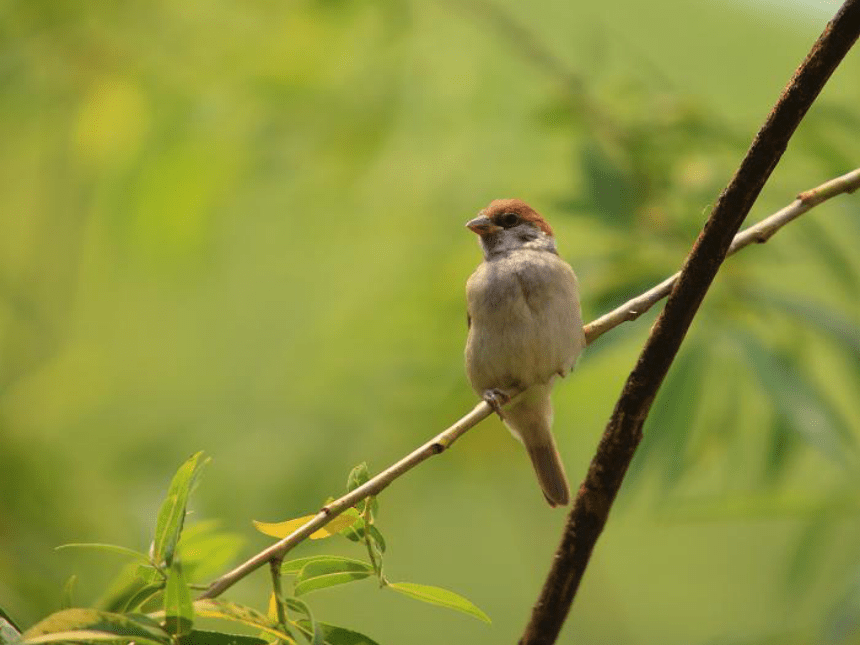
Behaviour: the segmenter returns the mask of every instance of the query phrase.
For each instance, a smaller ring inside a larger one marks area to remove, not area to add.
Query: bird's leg
[[[501,409],[502,406],[506,404],[511,400],[511,396],[502,390],[493,388],[483,392],[483,400],[488,403],[491,407],[498,415],[500,419],[504,419]]]

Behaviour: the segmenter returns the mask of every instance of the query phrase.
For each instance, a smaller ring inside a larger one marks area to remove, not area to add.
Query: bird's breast
[[[571,369],[581,349],[582,326],[575,277],[568,264],[552,253],[523,252],[501,259],[482,263],[467,282],[467,296],[471,325],[466,350],[467,373],[476,391],[497,387],[526,386],[550,380],[556,373],[565,373]]]

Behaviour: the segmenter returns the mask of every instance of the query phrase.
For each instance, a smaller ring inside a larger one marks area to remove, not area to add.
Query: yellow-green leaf
[[[194,602],[195,615],[200,616],[220,619],[257,628],[272,636],[290,644],[295,644],[294,637],[280,630],[274,622],[255,609],[231,602],[214,599],[206,599]]]
[[[281,539],[290,535],[313,519],[315,515],[309,515],[277,523],[267,523],[254,520],[253,524],[257,530],[269,536]],[[349,509],[342,514],[334,518],[326,525],[310,535],[310,539],[320,539],[329,537],[352,526],[359,518],[357,511]]]
[[[467,599],[451,591],[437,587],[405,582],[387,584],[387,587],[407,596],[424,602],[456,610],[465,613],[488,623],[492,622],[488,615]]]
[[[152,556],[155,563],[169,567],[172,562],[176,546],[180,538],[185,518],[188,498],[195,484],[201,469],[210,459],[203,459],[203,452],[198,452],[190,457],[178,470],[171,483],[167,496],[158,513],[155,537],[152,550]]]
[[[372,572],[364,571],[346,571],[344,572],[332,573],[308,578],[296,584],[294,590],[296,596],[302,595],[309,592],[329,587],[364,579],[370,576]]]
[[[301,574],[299,579],[341,571],[365,571],[372,572],[372,566],[364,561],[342,556],[322,555],[318,556],[311,556],[287,561],[282,564],[281,572],[285,574]]]
[[[164,597],[165,623],[167,629],[170,633],[180,636],[190,632],[193,624],[194,614],[190,591],[186,581],[180,559],[174,559],[168,574]]]
[[[99,643],[103,642],[128,643],[130,637],[94,630],[75,630],[71,631],[60,632],[25,638],[16,642],[16,645],[37,645],[53,643],[65,645],[72,643]],[[167,641],[160,641],[137,636],[133,642],[140,645],[163,645]]]
[[[52,614],[30,628],[22,635],[22,643],[63,642],[54,638],[59,634],[80,633],[85,632],[99,635],[97,640],[132,640],[149,643],[170,643],[169,635],[152,619],[143,615],[124,615],[90,609],[75,608],[63,610]],[[83,640],[66,636],[65,641]]]

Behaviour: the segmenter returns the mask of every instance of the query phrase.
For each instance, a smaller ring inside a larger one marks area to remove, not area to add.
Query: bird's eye
[[[499,218],[499,222],[503,228],[509,228],[514,226],[519,223],[519,217],[514,213],[505,213]]]

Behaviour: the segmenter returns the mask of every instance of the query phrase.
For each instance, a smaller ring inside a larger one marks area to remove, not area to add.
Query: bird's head
[[[499,199],[493,201],[476,216],[465,225],[479,236],[486,258],[496,255],[503,255],[515,250],[524,249],[542,250],[556,252],[553,230],[543,217],[521,199]]]

